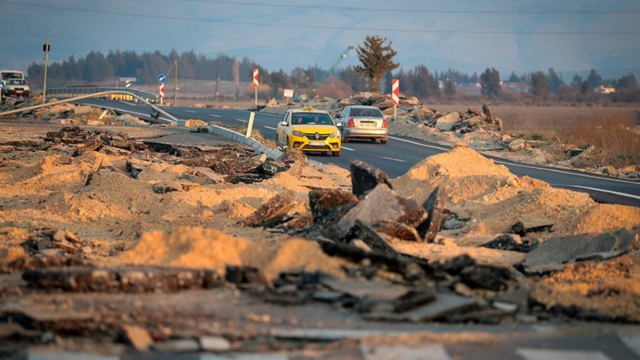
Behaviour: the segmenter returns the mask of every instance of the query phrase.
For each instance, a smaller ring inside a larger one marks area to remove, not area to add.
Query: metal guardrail
[[[113,91],[115,92],[111,96],[111,100],[119,100],[136,101],[135,97],[126,94],[122,94],[122,91],[126,91],[136,95],[151,103],[157,103],[159,97],[155,94],[130,88],[102,87],[73,87],[69,88],[49,88],[46,93],[47,97],[66,98],[82,96]]]
[[[185,120],[180,120],[136,94],[131,92],[128,90],[110,90],[112,91],[99,92],[77,96],[72,98],[50,102],[28,107],[8,111],[4,112],[0,112],[0,117],[17,113],[22,113],[41,108],[74,101],[95,97],[109,96],[113,94],[127,95],[149,106],[152,110],[150,116],[157,120],[161,114],[168,118],[168,122],[176,124],[180,126],[184,126]]]

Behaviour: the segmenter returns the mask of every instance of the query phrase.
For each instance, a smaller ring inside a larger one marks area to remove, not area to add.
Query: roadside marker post
[[[247,131],[245,137],[245,139],[249,138],[251,135],[253,125],[255,116],[255,112],[251,112],[247,127]]]
[[[394,114],[394,120],[396,119],[397,115],[397,106],[399,103],[399,80],[397,79],[393,79],[392,82],[392,98]]]
[[[159,84],[159,94],[160,102],[161,106],[163,104],[164,92],[164,84],[166,81],[166,75],[162,74],[160,74],[157,76],[157,80]]]
[[[257,107],[258,103],[258,96],[259,76],[259,70],[258,68],[254,68],[253,71],[253,84],[255,91],[255,104]]]

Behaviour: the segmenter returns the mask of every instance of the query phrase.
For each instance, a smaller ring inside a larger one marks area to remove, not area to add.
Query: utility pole
[[[48,58],[48,54],[50,50],[49,39],[47,36],[45,45],[43,46],[43,50],[45,54],[44,57],[44,70],[43,91],[43,105],[46,101],[46,92],[47,76]]]
[[[177,106],[177,93],[178,75],[178,71],[177,60],[174,60],[174,101],[174,105],[172,106]]]

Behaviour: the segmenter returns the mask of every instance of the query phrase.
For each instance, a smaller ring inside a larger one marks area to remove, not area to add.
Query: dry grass
[[[601,151],[600,155],[603,159],[606,165],[611,165],[618,168],[630,165],[636,165],[640,164],[640,134],[631,130],[634,128],[634,119],[631,115],[619,117],[610,115],[594,115],[581,121],[568,125],[562,132],[562,137],[575,144],[581,147],[593,145]]]

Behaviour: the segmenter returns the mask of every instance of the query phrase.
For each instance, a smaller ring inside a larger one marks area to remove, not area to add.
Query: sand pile
[[[303,270],[310,272],[321,271],[339,276],[345,276],[340,267],[345,263],[336,258],[330,257],[323,252],[318,244],[304,239],[289,239],[279,244],[272,245],[262,242],[257,242],[246,239],[234,237],[218,231],[200,228],[179,228],[168,233],[156,232],[144,233],[139,240],[133,247],[116,258],[113,263],[123,265],[155,265],[215,270],[221,274],[225,273],[226,266],[248,266],[255,267],[261,270],[271,279],[276,279],[281,272]]]
[[[569,265],[561,272],[548,276],[536,284],[533,295],[535,299],[549,309],[556,307],[569,307],[576,306],[609,316],[609,320],[614,320],[618,318],[625,318],[640,322],[640,284],[638,280],[640,276],[640,254],[636,253],[600,263],[577,263]]]
[[[640,209],[628,206],[596,204],[587,194],[552,188],[547,183],[527,177],[519,178],[508,171],[507,167],[495,163],[464,145],[459,145],[449,152],[430,157],[415,165],[404,175],[391,181],[395,191],[403,196],[415,199],[422,203],[436,186],[443,186],[448,194],[446,208],[462,218],[470,219],[466,227],[456,234],[470,238],[477,237],[478,243],[506,232],[510,226],[519,221],[529,226],[552,224],[554,232],[540,235],[543,239],[548,237],[616,230],[624,227],[631,228],[640,225]]]

